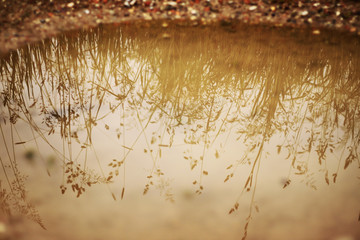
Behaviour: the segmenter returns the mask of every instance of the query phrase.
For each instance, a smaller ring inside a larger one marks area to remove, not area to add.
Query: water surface
[[[14,217],[2,217],[2,236],[16,239],[239,239],[246,233],[249,239],[356,239],[360,237],[358,223],[360,195],[359,190],[360,56],[359,39],[330,33],[316,35],[298,30],[237,26],[229,24],[209,27],[182,27],[161,23],[150,27],[145,24],[136,25],[106,26],[67,34],[14,51],[0,62],[1,82],[1,159],[2,165],[1,186],[9,196],[2,206],[5,212],[10,209]],[[47,228],[46,232],[33,221]]]

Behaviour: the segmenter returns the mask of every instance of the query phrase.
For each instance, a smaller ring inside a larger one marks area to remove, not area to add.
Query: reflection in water
[[[301,33],[261,29],[207,28],[155,27],[138,29],[133,26],[105,27],[68,34],[20,49],[1,60],[1,119],[2,147],[0,155],[2,166],[1,182],[2,192],[2,208],[9,213],[15,209],[43,226],[39,216],[26,197],[25,185],[26,179],[19,169],[20,145],[25,147],[26,159],[31,160],[37,153],[50,176],[54,157],[49,160],[44,155],[45,144],[51,149],[63,172],[60,189],[62,193],[73,192],[78,197],[94,184],[105,183],[114,199],[125,198],[129,187],[141,184],[145,195],[155,187],[165,198],[173,203],[175,182],[170,179],[177,175],[178,161],[186,161],[187,173],[181,172],[183,181],[194,185],[194,191],[199,195],[212,187],[205,180],[214,174],[221,183],[235,181],[240,185],[232,198],[236,199],[230,213],[238,210],[241,197],[249,194],[250,207],[243,234],[247,235],[248,223],[258,208],[255,195],[261,166],[278,158],[285,159],[282,163],[288,170],[282,181],[283,189],[294,181],[301,181],[311,188],[316,189],[319,178],[329,185],[336,182],[343,169],[359,167],[360,101],[360,55],[358,39],[346,39],[327,36],[313,36]],[[144,159],[141,167],[146,169],[144,175],[138,174],[132,157]],[[276,169],[267,169],[268,174],[276,174]],[[112,182],[119,188],[120,192],[114,191]],[[355,190],[359,183],[349,183]],[[37,148],[39,153],[25,146]]]

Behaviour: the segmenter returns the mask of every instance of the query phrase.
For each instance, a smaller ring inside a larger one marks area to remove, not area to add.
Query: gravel
[[[320,0],[295,1],[285,0],[178,0],[174,1],[154,0],[78,0],[74,1],[66,0],[0,0],[0,55],[3,55],[24,45],[45,39],[66,31],[95,27],[101,24],[112,24],[117,25],[121,23],[131,24],[135,21],[144,21],[165,20],[187,25],[202,25],[217,24],[226,25],[230,23],[240,23],[281,27],[306,28],[311,30],[313,34],[321,34],[321,29],[331,29],[341,33],[348,33],[360,36],[360,2],[352,1]]]

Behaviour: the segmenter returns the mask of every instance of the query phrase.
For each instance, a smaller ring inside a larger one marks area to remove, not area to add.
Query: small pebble
[[[174,7],[178,6],[177,5],[177,3],[175,2],[166,2],[163,4],[168,5]]]
[[[308,11],[306,9],[304,12],[303,10],[300,14],[301,16],[305,16],[308,15]]]
[[[150,15],[151,14],[146,13],[143,14],[144,19],[148,21],[153,19],[152,18]]]
[[[193,9],[190,11],[191,15],[196,16],[198,16],[198,11],[194,9]]]
[[[256,8],[257,10],[257,6],[250,6],[249,9],[251,11],[255,10]]]

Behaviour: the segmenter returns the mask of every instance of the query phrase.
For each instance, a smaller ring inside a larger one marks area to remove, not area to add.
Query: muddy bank
[[[150,0],[146,1],[140,0],[93,0],[61,1],[30,0],[26,2],[18,0],[3,0],[0,7],[0,53],[5,53],[31,42],[35,42],[55,35],[65,31],[94,27],[100,24],[114,24],[136,20],[150,21],[155,20],[174,20],[191,25],[226,24],[231,21],[252,24],[268,25],[278,27],[285,26],[310,29],[315,34],[321,34],[321,29],[332,29],[353,34],[360,35],[360,3],[353,1],[336,1],[332,0],[302,1],[232,0],[194,0],[158,1]]]

